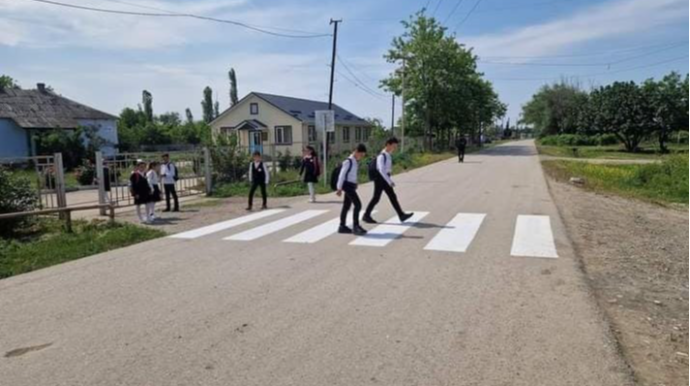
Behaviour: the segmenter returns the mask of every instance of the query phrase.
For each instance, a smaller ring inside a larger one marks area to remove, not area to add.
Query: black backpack
[[[342,161],[344,162],[339,163],[333,170],[330,177],[330,186],[333,191],[337,191],[337,185],[340,173],[342,169],[343,163],[346,161]],[[352,166],[352,162],[348,160],[349,165],[348,172],[348,174]]]
[[[379,173],[377,167],[377,161],[378,155],[374,157],[368,162],[367,169],[368,175],[369,181],[373,181],[378,177]]]

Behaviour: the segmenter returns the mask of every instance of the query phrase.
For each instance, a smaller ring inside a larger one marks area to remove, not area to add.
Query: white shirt
[[[155,170],[150,170],[146,173],[146,177],[151,187],[157,186],[159,184],[160,180],[158,174]]]
[[[358,162],[355,157],[351,155],[344,161],[343,161],[338,179],[337,190],[342,190],[344,185],[346,181],[353,184],[358,184]]]
[[[174,185],[175,183],[175,179],[174,179],[176,168],[172,163],[167,163],[169,164],[161,164],[161,173],[162,181],[164,185]]]
[[[377,156],[376,166],[377,170],[386,182],[391,186],[395,185],[394,184],[391,178],[392,170],[392,156],[384,150]]]

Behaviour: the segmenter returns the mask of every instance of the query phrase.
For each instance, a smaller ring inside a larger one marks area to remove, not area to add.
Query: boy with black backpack
[[[362,206],[361,201],[357,193],[358,179],[358,167],[359,161],[365,157],[367,150],[365,144],[359,144],[353,153],[336,168],[332,175],[331,185],[334,187],[339,197],[345,194],[343,205],[340,218],[340,224],[338,232],[342,234],[354,234],[358,236],[364,235],[368,232],[359,225],[359,217]],[[354,204],[353,217],[353,229],[347,228],[347,215]],[[337,174],[337,180],[334,178]]]
[[[374,225],[376,222],[372,217],[372,213],[374,209],[379,202],[383,192],[385,192],[389,199],[399,218],[401,223],[411,218],[413,214],[404,212],[398,200],[394,189],[395,185],[391,178],[392,170],[392,155],[396,150],[399,142],[397,138],[392,137],[386,141],[384,149],[370,162],[368,170],[369,177],[374,183],[374,193],[363,217],[363,221]]]

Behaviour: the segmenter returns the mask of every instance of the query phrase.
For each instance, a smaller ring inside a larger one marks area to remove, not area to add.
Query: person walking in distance
[[[374,225],[376,222],[372,217],[373,210],[380,201],[382,193],[385,192],[389,199],[401,222],[404,222],[413,216],[413,213],[405,213],[400,205],[394,189],[395,185],[391,178],[392,170],[392,154],[396,151],[399,142],[397,138],[393,137],[386,141],[385,147],[370,164],[369,174],[374,183],[374,194],[364,214],[363,221]]]
[[[316,201],[315,190],[315,184],[318,183],[318,178],[320,175],[320,164],[315,149],[311,146],[307,146],[304,151],[304,155],[302,161],[299,174],[302,176],[303,180],[307,185],[310,198],[309,197],[309,202],[313,203]]]
[[[248,205],[247,209],[248,211],[252,210],[253,204],[253,199],[256,189],[260,187],[262,198],[262,209],[267,209],[267,197],[266,188],[269,183],[270,178],[270,174],[263,163],[261,153],[257,151],[252,154],[253,160],[249,163],[248,178],[251,185],[248,201]]]
[[[130,193],[134,199],[134,203],[136,207],[136,212],[139,219],[142,223],[147,224],[150,222],[148,208],[151,198],[151,188],[145,175],[146,171],[146,163],[142,160],[137,160],[135,168],[131,174],[129,184]],[[142,213],[142,206],[145,206],[144,210]]]
[[[462,163],[464,162],[465,153],[467,142],[467,138],[466,140],[465,136],[461,136],[456,142],[456,146],[458,153],[459,162]]]
[[[360,226],[359,219],[362,203],[357,193],[358,179],[358,165],[360,160],[366,156],[367,150],[365,144],[359,144],[351,155],[341,163],[336,186],[336,193],[338,197],[345,195],[340,217],[340,224],[338,232],[342,234],[348,234],[352,233],[359,236],[368,233],[365,229]],[[353,229],[347,228],[347,215],[353,205]]]
[[[177,212],[179,211],[179,202],[176,190],[176,182],[178,179],[178,172],[177,168],[170,160],[169,154],[164,154],[162,157],[163,162],[160,168],[160,174],[163,184],[166,202],[166,208],[164,212],[171,212],[171,196],[175,204],[172,211]]]

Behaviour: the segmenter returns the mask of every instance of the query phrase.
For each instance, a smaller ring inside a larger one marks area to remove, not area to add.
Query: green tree
[[[30,211],[40,206],[36,192],[32,187],[32,181],[17,174],[10,172],[7,168],[0,167],[0,213],[9,213]],[[0,222],[0,238],[9,238],[20,228],[27,222],[26,218],[21,218],[17,219],[5,219]]]
[[[220,116],[220,106],[218,101],[215,101],[214,106],[214,119]]]
[[[142,99],[143,111],[145,115],[147,123],[148,122],[152,122],[154,118],[153,113],[152,99],[152,95],[149,91],[145,90],[143,90],[142,95]]]
[[[20,87],[18,83],[11,77],[7,75],[0,75],[0,89],[4,88],[5,89],[20,89]]]
[[[601,87],[590,94],[589,102],[584,112],[584,121],[591,125],[600,133],[609,133],[615,135],[624,145],[627,151],[634,152],[639,150],[639,144],[650,136],[655,127],[654,116],[654,111],[650,101],[640,87],[634,82],[616,82],[611,85]]]
[[[208,86],[203,89],[203,98],[201,104],[202,108],[203,122],[210,123],[214,118],[214,112],[213,93],[212,89]]]
[[[538,92],[534,94],[531,100],[523,106],[523,117],[522,121],[526,124],[531,125],[536,132],[538,136],[542,137],[547,135],[570,134],[576,133],[579,127],[579,115],[582,108],[587,102],[588,94],[577,85],[569,83],[565,81],[550,85],[543,86]]]
[[[433,138],[437,138],[437,144],[445,147],[452,143],[454,138],[461,133],[471,133],[476,139],[479,135],[482,127],[505,113],[505,106],[499,100],[490,83],[482,79],[482,75],[477,71],[476,58],[469,49],[458,43],[455,37],[446,34],[446,29],[433,18],[427,17],[422,10],[403,23],[405,30],[402,36],[393,38],[392,47],[384,57],[389,63],[405,62],[405,69],[394,72],[382,82],[382,86],[398,95],[402,94],[404,77],[406,103],[405,104],[407,135],[425,135],[427,147],[431,148]]]
[[[168,127],[175,127],[181,125],[181,119],[179,113],[175,112],[167,112],[162,114],[157,117],[157,121],[161,124]]]
[[[237,104],[239,100],[238,97],[238,88],[236,74],[234,68],[231,68],[228,74],[230,83],[230,89],[229,93],[230,99],[230,105],[231,107]]]
[[[194,123],[194,118],[192,113],[190,109],[188,108],[186,108],[185,113],[186,118],[186,122],[187,124]]]
[[[653,119],[655,131],[661,153],[667,153],[668,149],[666,145],[669,140],[669,135],[676,130],[687,129],[688,125],[687,93],[680,75],[676,72],[672,72],[659,81],[649,79],[643,83],[642,90],[653,111],[654,117]]]

